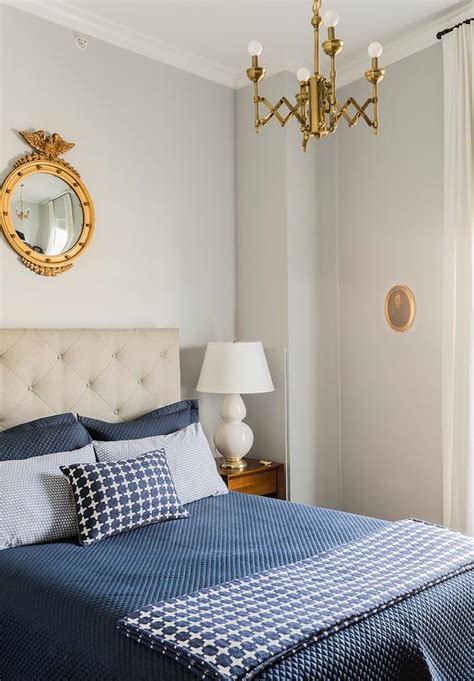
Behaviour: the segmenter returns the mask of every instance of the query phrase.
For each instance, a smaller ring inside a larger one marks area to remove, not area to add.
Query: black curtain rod
[[[437,39],[440,39],[445,35],[449,33],[458,28],[464,24],[468,24],[472,21],[474,21],[474,18],[470,18],[463,21],[450,28],[445,29],[441,31],[436,34]]]

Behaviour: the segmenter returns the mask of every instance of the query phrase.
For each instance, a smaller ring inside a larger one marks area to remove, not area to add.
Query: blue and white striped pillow
[[[166,459],[165,451],[161,449],[149,453],[134,460],[109,463],[81,464],[61,467],[62,472],[67,476],[71,485],[76,506],[79,538],[81,545],[88,545],[107,537],[150,524],[173,519],[185,518],[189,515],[182,505],[175,489]]]

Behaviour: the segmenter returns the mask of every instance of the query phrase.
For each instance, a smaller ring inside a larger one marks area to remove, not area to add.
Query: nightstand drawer
[[[271,496],[280,499],[286,499],[286,489],[285,468],[283,463],[273,462],[268,465],[263,465],[259,459],[245,458],[246,467],[242,469],[229,469],[218,465],[218,472],[230,490],[254,495]]]
[[[231,477],[228,481],[228,486],[230,490],[257,495],[263,495],[276,493],[278,488],[277,479],[277,471],[275,470],[260,472],[258,476],[251,476],[247,475],[240,477]]]

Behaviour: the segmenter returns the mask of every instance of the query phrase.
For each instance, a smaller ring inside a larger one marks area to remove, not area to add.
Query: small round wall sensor
[[[75,38],[75,44],[78,49],[82,51],[86,50],[88,45],[88,41],[87,38],[81,35],[76,35]]]

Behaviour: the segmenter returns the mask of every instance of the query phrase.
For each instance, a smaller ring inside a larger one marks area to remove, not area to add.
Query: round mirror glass
[[[19,238],[38,253],[53,256],[63,254],[72,248],[78,241],[83,228],[84,216],[80,200],[70,185],[60,178],[48,173],[38,172],[27,176],[16,184],[12,192],[10,207],[10,213],[13,225]]]

